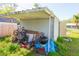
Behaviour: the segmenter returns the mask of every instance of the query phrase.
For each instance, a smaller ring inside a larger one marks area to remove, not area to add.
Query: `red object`
[[[39,52],[44,52],[46,50],[43,48],[39,48]]]
[[[21,48],[27,48],[27,44],[21,44]]]

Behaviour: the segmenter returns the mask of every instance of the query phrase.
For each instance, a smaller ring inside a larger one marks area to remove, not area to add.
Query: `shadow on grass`
[[[30,51],[30,52],[25,55],[27,56],[36,56],[36,52],[34,51]]]
[[[45,56],[45,53],[41,53],[37,52],[34,50],[32,51],[31,51],[25,56]]]

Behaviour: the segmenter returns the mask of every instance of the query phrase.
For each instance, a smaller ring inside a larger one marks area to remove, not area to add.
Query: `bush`
[[[10,44],[5,48],[11,53],[16,52],[17,49],[21,47],[17,44]]]
[[[61,38],[60,35],[57,39],[57,41],[63,43],[64,39],[61,35]]]
[[[5,37],[0,37],[0,42],[5,40]]]
[[[56,50],[60,55],[64,56],[66,53],[68,49],[68,47],[59,42],[55,42],[55,43],[57,46],[57,50]]]
[[[4,41],[7,43],[11,42],[11,37],[6,37]]]
[[[10,39],[11,37],[10,36],[6,36],[4,37],[0,37],[0,42],[4,41],[8,43],[9,41],[10,43]]]
[[[4,54],[4,48],[0,48],[0,56],[3,56]]]
[[[29,50],[28,50],[24,48],[20,48],[19,54],[24,56],[28,55],[26,54],[29,53]]]
[[[0,38],[0,56],[26,56],[27,54],[28,52],[29,54],[29,50],[28,50],[24,48],[20,48],[20,46],[21,45],[17,44],[11,42],[11,37],[4,37]]]

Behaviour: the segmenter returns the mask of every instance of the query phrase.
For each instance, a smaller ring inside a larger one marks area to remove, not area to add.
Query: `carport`
[[[18,20],[23,27],[25,27],[25,29],[35,31],[41,32],[45,33],[45,34],[49,39],[50,42],[50,39],[56,40],[58,36],[59,32],[58,28],[59,26],[59,21],[57,17],[47,8],[43,7],[45,8],[38,8],[30,9],[19,11],[18,11],[4,15],[3,17],[14,18]],[[50,47],[49,45],[48,47]],[[49,50],[49,49],[48,48],[48,50]]]

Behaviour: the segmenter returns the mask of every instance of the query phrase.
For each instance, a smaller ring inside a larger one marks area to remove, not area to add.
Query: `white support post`
[[[49,16],[49,28],[48,39],[48,52],[50,48],[50,40],[51,32],[50,34],[51,30],[51,16]]]

